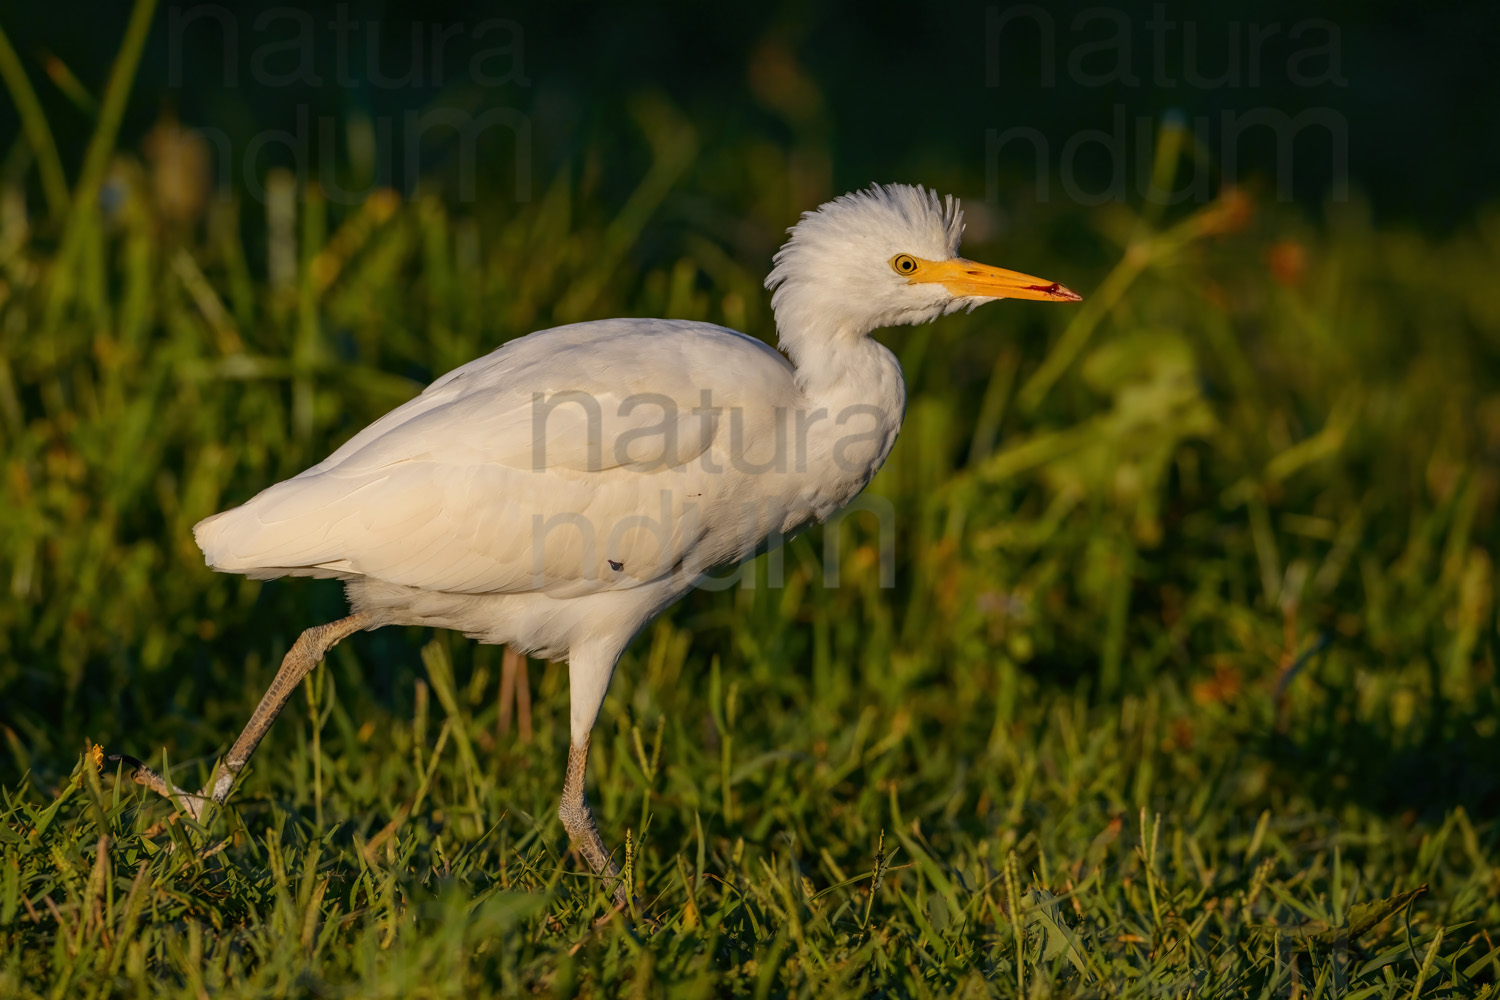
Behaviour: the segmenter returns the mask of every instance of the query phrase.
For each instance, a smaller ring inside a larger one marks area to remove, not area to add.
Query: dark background
[[[987,131],[1030,126],[1046,137],[1049,169],[1057,172],[1066,140],[1086,129],[1113,130],[1117,106],[1127,115],[1129,149],[1140,139],[1136,119],[1185,115],[1211,152],[1216,174],[1275,177],[1276,150],[1266,129],[1248,132],[1229,164],[1222,158],[1221,115],[1270,109],[1292,116],[1313,109],[1347,123],[1350,197],[1369,201],[1378,224],[1407,223],[1440,233],[1461,225],[1476,206],[1491,198],[1500,149],[1496,126],[1500,80],[1493,63],[1500,16],[1494,3],[1436,5],[1284,2],[1247,5],[1083,4],[1032,6],[981,3],[579,6],[554,4],[161,4],[120,138],[128,149],[172,108],[189,125],[220,129],[235,153],[218,178],[242,189],[247,177],[292,157],[348,159],[348,120],[361,117],[397,133],[375,158],[372,180],[401,187],[411,182],[399,126],[408,110],[510,108],[526,115],[533,130],[533,171],[539,182],[592,149],[600,154],[603,184],[627,193],[638,178],[639,134],[625,109],[641,93],[663,94],[699,127],[704,150],[749,130],[826,149],[830,191],[845,190],[876,180],[971,178],[985,177]],[[98,98],[129,14],[129,4],[8,4],[2,22],[34,81],[70,172],[79,161],[93,121],[43,70],[53,56]],[[1296,139],[1290,189],[1267,188],[1314,211],[1339,192],[1327,132],[1310,127]],[[1073,165],[1081,189],[1108,192],[1112,168],[1099,144],[1080,151]],[[1012,143],[996,161],[1007,177],[1036,181],[1030,152]],[[435,132],[412,160],[429,172],[453,152]],[[256,163],[245,164],[246,145],[268,130],[287,130],[296,141],[266,143]],[[17,135],[14,108],[0,107],[0,135]],[[434,35],[447,28],[440,67],[432,57]]]

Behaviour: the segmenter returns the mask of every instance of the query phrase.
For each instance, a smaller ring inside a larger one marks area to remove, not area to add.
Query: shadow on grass
[[[1304,711],[1265,738],[1264,753],[1286,785],[1299,788],[1315,801],[1331,805],[1351,803],[1381,814],[1400,816],[1405,822],[1439,822],[1456,807],[1462,807],[1475,821],[1500,817],[1500,734],[1495,723],[1500,716],[1500,695],[1493,683],[1494,669],[1487,664],[1475,667],[1488,673],[1492,683],[1478,686],[1476,697],[1460,701],[1438,695],[1439,668],[1431,667],[1432,686],[1422,695],[1407,691],[1385,703],[1360,710],[1355,692],[1318,683],[1326,699],[1320,712]]]

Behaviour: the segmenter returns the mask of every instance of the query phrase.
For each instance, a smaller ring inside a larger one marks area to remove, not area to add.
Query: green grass
[[[642,102],[637,117],[653,159],[632,196],[611,204],[586,164],[539,180],[535,201],[376,198],[345,212],[273,175],[268,199],[286,212],[216,200],[185,222],[153,204],[152,168],[127,152],[62,198],[46,171],[49,216],[12,181],[0,195],[0,733],[0,995],[712,996],[1484,996],[1500,978],[1500,733],[1494,555],[1500,548],[1500,214],[1442,240],[1375,228],[1359,204],[1333,205],[1316,221],[1240,195],[1189,212],[1019,204],[1005,239],[966,245],[973,257],[1066,281],[1088,300],[1076,311],[1012,303],[881,336],[900,353],[911,388],[906,430],[872,489],[896,510],[896,587],[881,588],[870,516],[798,540],[747,586],[692,595],[634,643],[595,730],[592,800],[652,920],[614,913],[555,819],[567,741],[566,668],[533,664],[536,741],[497,734],[499,651],[450,635],[388,629],[343,643],[274,727],[230,805],[200,826],[164,823],[171,806],[90,763],[89,745],[169,763],[179,784],[198,784],[239,729],[296,634],[343,611],[336,585],[213,576],[191,542],[191,523],[305,467],[433,376],[533,328],[578,318],[633,314],[701,318],[774,336],[761,281],[780,230],[827,191],[792,190],[778,146],[754,135],[710,150],[697,127],[660,103]],[[972,192],[976,176],[918,178]],[[102,183],[114,193],[106,215],[86,187]],[[731,245],[720,222],[745,218]]]

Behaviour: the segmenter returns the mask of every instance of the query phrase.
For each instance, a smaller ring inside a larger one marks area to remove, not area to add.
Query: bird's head
[[[882,327],[926,322],[951,312],[1006,297],[1075,303],[1082,297],[1056,282],[967,260],[957,255],[963,228],[961,206],[950,196],[945,200],[919,186],[888,184],[844,195],[804,214],[774,258],[774,267],[766,280],[784,347],[796,348],[795,340],[812,335],[861,335]]]

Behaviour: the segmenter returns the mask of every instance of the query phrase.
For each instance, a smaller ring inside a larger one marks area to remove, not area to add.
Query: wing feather
[[[564,596],[629,586],[654,578],[681,562],[704,531],[695,513],[722,483],[699,461],[726,432],[717,412],[736,406],[747,412],[753,430],[796,392],[789,364],[761,342],[719,327],[673,321],[615,320],[559,328],[522,338],[443,377],[415,399],[372,423],[322,462],[240,506],[200,522],[194,531],[211,567],[254,575],[366,576],[413,587],[459,593],[544,591]]]

